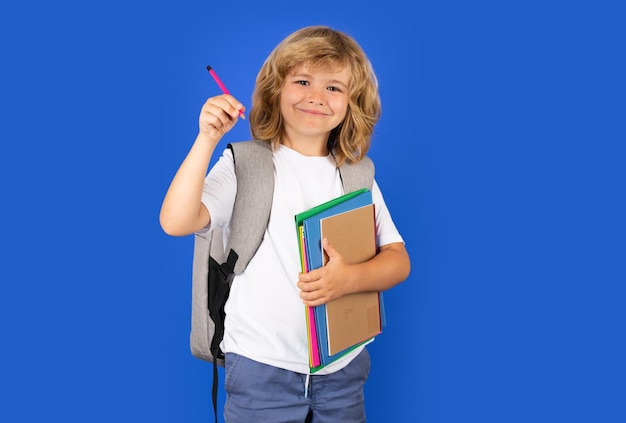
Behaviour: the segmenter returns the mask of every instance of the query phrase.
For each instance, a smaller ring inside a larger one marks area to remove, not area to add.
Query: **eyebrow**
[[[292,74],[293,79],[294,78],[300,78],[313,79],[313,78],[312,74],[299,72],[300,73]],[[333,79],[329,81],[327,81],[327,83],[332,84],[339,84],[347,88],[348,88],[348,85],[340,80]]]

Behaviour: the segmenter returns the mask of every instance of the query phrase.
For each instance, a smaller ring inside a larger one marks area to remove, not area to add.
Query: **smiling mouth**
[[[327,114],[323,112],[317,110],[307,109],[303,109],[299,108],[298,110],[303,113],[316,116],[327,116]]]

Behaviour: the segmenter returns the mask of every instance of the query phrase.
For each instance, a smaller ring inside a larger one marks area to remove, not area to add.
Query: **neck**
[[[281,140],[281,144],[282,144],[299,153],[306,156],[321,156],[323,157],[328,155],[328,152],[326,140],[321,139],[313,140],[308,140],[299,138],[297,139],[293,139],[289,137],[284,136]]]

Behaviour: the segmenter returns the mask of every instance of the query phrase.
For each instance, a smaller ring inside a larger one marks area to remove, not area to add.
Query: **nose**
[[[308,102],[311,104],[316,104],[323,105],[325,101],[325,90],[320,88],[312,88],[309,93]]]

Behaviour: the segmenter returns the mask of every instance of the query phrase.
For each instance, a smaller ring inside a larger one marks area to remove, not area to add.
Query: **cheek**
[[[288,90],[283,90],[281,93],[280,100],[280,104],[282,109],[287,109],[289,108],[298,102],[297,94],[292,91]]]
[[[289,97],[284,95],[281,95],[279,105],[280,103],[280,110],[282,114],[284,114],[290,110],[290,104]]]
[[[334,111],[336,115],[341,117],[341,121],[346,116],[348,108],[348,104],[347,100],[336,100],[332,105]]]

